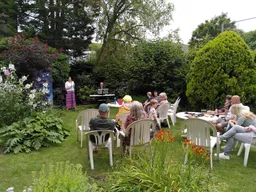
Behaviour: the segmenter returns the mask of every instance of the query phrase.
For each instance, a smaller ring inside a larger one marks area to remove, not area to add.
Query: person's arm
[[[90,130],[96,130],[96,129],[95,126],[96,128],[94,121],[94,119],[90,119],[89,124]]]
[[[241,125],[241,127],[244,123],[246,119],[245,117],[239,117],[237,120],[236,124],[239,125]]]

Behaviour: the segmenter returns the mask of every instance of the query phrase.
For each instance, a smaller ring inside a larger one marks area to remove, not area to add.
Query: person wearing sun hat
[[[99,107],[99,115],[96,117],[90,119],[89,124],[90,130],[114,130],[116,124],[115,120],[111,119],[108,118],[109,108],[106,103],[101,103]],[[95,143],[95,139],[93,135],[91,138],[90,136],[90,140]],[[107,135],[106,137],[106,141],[108,139]]]
[[[129,95],[125,95],[123,98],[123,103],[121,107],[119,109],[118,113],[116,115],[116,119],[118,123],[118,124],[121,128],[122,125],[122,121],[118,118],[121,114],[128,112],[130,112],[130,108],[132,107],[132,97]]]

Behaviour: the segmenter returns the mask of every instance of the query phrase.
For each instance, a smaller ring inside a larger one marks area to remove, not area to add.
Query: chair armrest
[[[123,136],[124,137],[125,137],[125,133],[123,131],[119,131],[119,134]]]

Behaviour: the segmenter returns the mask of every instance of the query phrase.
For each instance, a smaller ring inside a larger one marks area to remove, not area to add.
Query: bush
[[[65,163],[61,162],[60,163],[56,163],[54,166],[53,164],[46,166],[44,165],[42,169],[39,174],[34,173],[34,176],[32,188],[33,192],[63,192],[67,191],[74,192],[99,192],[101,191],[97,186],[94,182],[94,184],[90,184],[89,177],[85,174],[83,174],[82,167],[79,163],[75,165],[68,162]]]
[[[1,116],[0,121],[0,127],[4,125],[11,125],[12,123],[29,116],[34,111],[43,111],[47,109],[50,104],[45,96],[49,93],[48,83],[42,82],[42,88],[32,88],[34,87],[33,83],[29,84],[24,82],[28,81],[26,75],[19,79],[17,79],[16,70],[13,64],[9,64],[9,67],[2,67],[0,73],[0,112]]]
[[[191,104],[198,107],[208,107],[213,105],[218,106],[222,104],[226,95],[239,95],[242,99],[243,103],[254,101],[256,94],[256,65],[252,62],[253,57],[249,48],[240,36],[232,31],[227,31],[222,33],[213,40],[207,43],[204,47],[199,50],[190,67],[190,71],[188,75],[187,91],[186,93]]]
[[[36,114],[26,118],[18,122],[16,122],[9,126],[4,127],[0,131],[0,136],[4,138],[5,142],[5,149],[4,153],[9,153],[14,152],[15,154],[21,152],[30,152],[34,150],[38,150],[42,147],[46,147],[53,143],[61,143],[69,134],[69,132],[63,128],[63,124],[61,119],[55,117],[51,114],[43,113],[36,113]]]

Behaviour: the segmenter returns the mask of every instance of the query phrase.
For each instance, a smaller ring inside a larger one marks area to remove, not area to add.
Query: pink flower
[[[4,73],[4,75],[9,76],[12,74],[7,70],[5,70]]]

